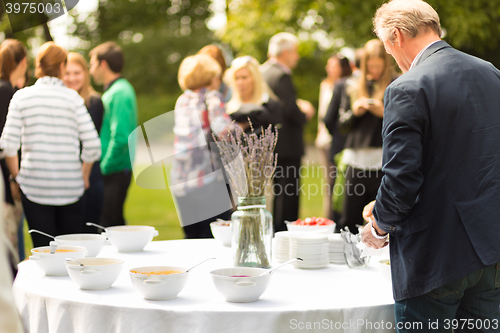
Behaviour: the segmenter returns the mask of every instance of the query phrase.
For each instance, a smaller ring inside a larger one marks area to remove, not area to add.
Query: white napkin
[[[386,246],[380,249],[375,249],[367,246],[363,243],[361,242],[357,244],[357,247],[362,251],[360,256],[361,258],[371,256],[384,256],[388,258],[389,256],[389,246]]]

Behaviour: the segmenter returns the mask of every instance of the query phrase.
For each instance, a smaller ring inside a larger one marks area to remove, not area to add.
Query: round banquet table
[[[81,290],[68,277],[46,277],[33,261],[27,260],[19,265],[19,271],[13,287],[16,304],[28,332],[70,333],[75,332],[109,333],[190,332],[215,333],[254,332],[258,333],[301,332],[394,332],[394,305],[391,286],[377,268],[379,258],[374,256],[366,269],[350,269],[345,265],[330,264],[327,268],[311,270],[301,269],[288,265],[274,272],[268,288],[256,303],[228,303],[216,290],[209,272],[218,268],[231,267],[231,249],[223,246],[215,239],[153,241],[140,253],[120,253],[112,246],[105,246],[99,256],[125,259],[124,268],[118,279],[110,289],[98,291]],[[132,286],[128,270],[135,267],[155,265],[167,265],[189,267],[209,257],[217,257],[191,270],[187,284],[176,299],[165,301],[147,301]]]

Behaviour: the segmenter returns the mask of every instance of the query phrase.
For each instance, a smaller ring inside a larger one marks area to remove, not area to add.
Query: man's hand
[[[314,106],[308,101],[300,99],[297,99],[296,103],[300,110],[305,114],[308,121],[313,117],[316,112]]]
[[[373,208],[376,201],[372,201],[367,205],[365,207],[362,214],[364,219],[369,223],[362,229],[361,234],[361,238],[362,242],[368,246],[373,248],[378,249],[382,248],[388,245],[388,242],[384,239],[377,239],[372,233],[371,227],[373,226],[377,233],[382,236],[387,234],[381,230],[377,225],[375,219],[373,215]]]

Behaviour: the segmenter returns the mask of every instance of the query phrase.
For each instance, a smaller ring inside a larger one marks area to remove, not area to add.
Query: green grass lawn
[[[155,237],[155,240],[161,240],[182,239],[184,235],[178,219],[173,200],[169,190],[154,190],[141,188],[132,180],[129,190],[127,199],[125,205],[125,217],[128,223],[134,225],[145,225],[154,226],[159,232],[159,236]],[[316,166],[309,166],[302,179],[303,189],[300,199],[300,208],[299,217],[302,218],[314,216],[321,216],[322,210],[321,180]],[[32,244],[27,225],[25,222],[24,231],[26,255],[30,255]]]

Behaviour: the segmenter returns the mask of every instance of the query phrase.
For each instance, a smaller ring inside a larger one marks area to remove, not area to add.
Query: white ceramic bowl
[[[88,252],[87,255],[89,257],[95,257],[98,255],[106,241],[106,239],[103,235],[97,234],[69,234],[65,235],[60,235],[55,237],[55,241],[58,246],[82,246],[86,248]]]
[[[139,252],[156,236],[158,236],[158,231],[154,227],[148,226],[128,225],[126,226],[115,226],[106,228],[106,232],[102,233],[108,238],[112,245],[116,247],[119,252]]]
[[[210,272],[212,276],[216,289],[225,297],[226,301],[242,303],[257,301],[267,288],[271,279],[271,275],[257,276],[269,270],[263,268],[241,267],[229,268],[218,269]]]
[[[390,261],[389,259],[379,260],[377,267],[382,274],[386,280],[392,284],[391,272]]]
[[[87,248],[80,246],[63,246],[57,247],[56,253],[52,254],[50,252],[50,246],[45,246],[31,249],[32,255],[28,258],[34,261],[47,276],[63,276],[68,275],[65,264],[65,258],[75,258],[77,259],[84,258],[87,252]]]
[[[81,289],[88,290],[101,290],[110,288],[112,284],[116,281],[123,267],[124,260],[111,258],[83,258],[78,260],[85,266],[79,266],[79,264],[73,261],[66,261],[66,268],[70,277]]]
[[[129,271],[133,286],[143,295],[145,299],[152,300],[167,300],[176,298],[185,285],[189,276],[189,272],[186,272],[187,268],[175,266],[151,266],[147,267],[142,267],[134,268]],[[163,271],[178,271],[181,273],[158,275],[160,274],[150,274],[153,272],[161,272]]]
[[[294,225],[290,222],[286,224],[287,226],[288,231],[293,232],[315,232],[320,233],[333,234],[333,233],[335,229],[335,222],[334,224],[326,225],[315,225],[311,226],[303,225]]]
[[[211,222],[210,225],[211,230],[214,237],[216,239],[222,243],[222,245],[227,246],[231,246],[231,226],[227,224],[226,226],[224,222]]]

